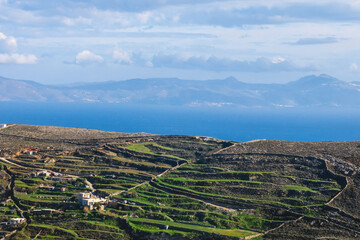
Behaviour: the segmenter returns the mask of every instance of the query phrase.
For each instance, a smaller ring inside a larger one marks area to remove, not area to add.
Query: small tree
[[[202,222],[203,220],[204,222],[204,220],[207,216],[208,215],[204,212],[197,212],[195,216],[199,219],[198,220]]]

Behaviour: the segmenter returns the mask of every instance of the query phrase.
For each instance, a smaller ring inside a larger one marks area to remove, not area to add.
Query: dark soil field
[[[12,125],[0,131],[0,211],[1,225],[0,236],[8,239],[212,239],[360,239],[360,142],[318,142],[314,143],[258,140],[244,143],[239,143],[203,137],[154,135],[142,133],[132,134],[80,129],[23,125]],[[98,199],[104,199],[91,209],[78,201],[77,194],[90,191]],[[24,218],[27,222],[17,225],[4,224],[14,218]]]

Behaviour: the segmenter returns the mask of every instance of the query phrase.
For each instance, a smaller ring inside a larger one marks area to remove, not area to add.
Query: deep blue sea
[[[360,110],[335,108],[323,109],[311,109],[307,108],[295,109],[250,109],[206,107],[183,107],[109,104],[37,103],[9,103],[1,102],[0,123],[12,123],[85,128],[121,132],[145,132],[159,134],[194,135],[207,136],[228,140],[243,141],[258,139],[293,140],[300,141],[337,141],[360,140]]]

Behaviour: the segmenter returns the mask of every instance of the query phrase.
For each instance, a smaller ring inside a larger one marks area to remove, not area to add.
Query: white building
[[[26,220],[25,218],[11,218],[9,222],[10,225],[15,225],[24,223]]]
[[[91,211],[94,207],[95,203],[102,203],[106,202],[106,199],[102,198],[100,198],[96,196],[91,193],[79,193],[78,195],[78,199],[80,203],[84,206],[88,206],[90,209]]]
[[[0,124],[0,128],[5,128],[9,125],[6,124]]]
[[[84,192],[82,193],[78,193],[78,196],[77,197],[79,201],[83,201],[81,200],[86,199],[91,198],[92,194],[89,192]]]
[[[36,173],[35,174],[36,177],[49,177],[51,174],[52,173],[46,170],[42,170],[44,171],[40,171]]]

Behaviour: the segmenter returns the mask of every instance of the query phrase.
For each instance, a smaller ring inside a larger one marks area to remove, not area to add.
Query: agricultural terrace
[[[283,145],[280,141],[278,154],[274,142],[258,141],[251,143],[237,143],[202,137],[178,136],[162,136],[146,134],[122,134],[97,131],[33,126],[15,125],[0,131],[2,150],[0,176],[1,197],[0,216],[3,223],[15,217],[26,219],[26,223],[18,226],[2,226],[1,236],[8,235],[8,239],[194,239],[308,239],[337,236],[346,239],[360,239],[360,212],[354,201],[360,200],[358,192],[359,173],[356,167],[332,156],[334,148],[316,145],[319,152],[309,151],[302,145],[292,154]],[[78,200],[78,193],[91,192],[95,198],[104,200],[95,204],[91,209]],[[34,153],[29,155],[29,149]]]

